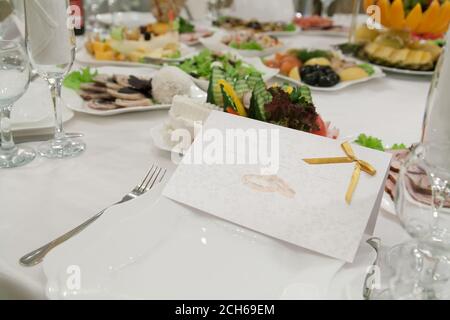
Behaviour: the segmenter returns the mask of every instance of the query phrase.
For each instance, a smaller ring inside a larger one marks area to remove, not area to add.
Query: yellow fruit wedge
[[[444,33],[447,31],[449,22],[450,22],[450,1],[446,1],[441,7],[440,13],[438,18],[433,26],[430,31],[431,33],[438,34]]]
[[[294,67],[290,72],[289,74],[289,78],[290,78],[299,82],[301,81],[301,77],[300,74],[299,69],[298,67]]]
[[[405,14],[404,10],[403,1],[401,0],[395,0],[392,4],[390,10],[389,22],[392,29],[403,29],[403,28],[405,24]]]
[[[368,74],[366,71],[359,67],[353,67],[342,70],[339,74],[341,81],[345,82],[348,81],[353,81],[366,78],[370,76]]]
[[[305,64],[305,66],[310,65],[330,66],[331,64],[330,60],[326,59],[328,58],[313,58],[308,60]]]
[[[390,27],[390,18],[389,20],[390,14],[390,2],[387,0],[379,0],[377,4],[380,7],[381,23],[383,25],[386,27]]]
[[[440,4],[438,0],[434,0],[424,14],[422,21],[419,25],[414,31],[417,33],[424,33],[428,32],[433,24],[439,16],[440,10]]]
[[[415,30],[419,25],[422,20],[423,16],[422,8],[421,4],[418,3],[414,8],[409,14],[406,19],[406,26],[408,29],[409,30]]]

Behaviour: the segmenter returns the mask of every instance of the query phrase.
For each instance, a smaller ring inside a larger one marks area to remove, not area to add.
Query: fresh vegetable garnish
[[[246,64],[241,60],[236,59],[230,54],[216,54],[209,50],[205,49],[197,55],[178,64],[177,65],[178,67],[195,78],[209,79],[212,73],[212,64],[215,62],[220,63],[224,72],[226,80],[234,80],[243,78],[252,73],[256,73],[261,74],[253,67]]]
[[[394,150],[400,150],[407,149],[406,145],[402,143],[400,144],[395,144],[389,149]]]
[[[178,50],[176,52],[169,56],[169,59],[177,59],[181,57],[181,52],[182,51]]]
[[[251,41],[247,42],[241,42],[243,43],[231,42],[229,45],[229,46],[235,49],[242,50],[253,50],[262,51],[263,49],[263,47],[258,43],[254,41]]]
[[[382,140],[379,139],[375,137],[364,135],[366,134],[361,134],[355,142],[361,146],[381,151],[385,151],[385,149]]]
[[[76,90],[80,89],[80,85],[83,83],[90,83],[94,82],[94,78],[98,75],[98,71],[97,70],[93,71],[91,71],[90,67],[86,67],[86,68],[81,69],[78,71],[74,71],[68,74],[65,78],[63,82],[63,85],[68,88]]]
[[[300,61],[305,62],[306,62],[311,59],[316,58],[325,58],[329,59],[332,57],[332,53],[330,51],[322,50],[313,50],[303,49],[297,50],[299,49],[292,49],[294,50],[289,50],[288,53],[293,55],[297,57]]]
[[[384,145],[382,140],[378,138],[372,136],[368,136],[364,134],[361,134],[355,142],[356,143],[364,147],[365,147],[381,151],[386,151],[387,149],[394,150],[398,150],[407,149],[406,145],[402,143],[400,144],[395,144],[391,147],[389,148]]]
[[[359,64],[358,67],[359,67],[366,71],[369,76],[372,76],[375,72],[374,67],[369,64],[365,63],[363,64]]]
[[[284,31],[293,32],[297,30],[295,24],[291,23],[289,25],[288,23],[285,27],[284,25]]]
[[[320,135],[327,136],[327,127],[324,122],[320,120],[315,108],[312,102],[311,93],[308,87],[304,86],[297,87],[286,84],[281,86],[275,86],[267,89],[265,84],[260,74],[253,73],[244,79],[240,79],[236,81],[227,81],[224,79],[225,73],[220,67],[214,67],[212,73],[208,94],[207,102],[215,104],[220,107],[226,112],[243,116],[248,116],[249,118],[279,125],[290,128]],[[247,93],[251,93],[251,100],[244,105],[245,97]]]
[[[174,29],[177,30],[178,30],[178,32],[182,34],[185,33],[191,33],[195,32],[195,26],[185,19],[181,17],[179,17],[174,23]]]

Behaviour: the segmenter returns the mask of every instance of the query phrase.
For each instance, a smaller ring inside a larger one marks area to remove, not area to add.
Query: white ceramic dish
[[[15,103],[11,115],[12,127],[15,132],[20,131],[38,130],[45,129],[50,129],[54,127],[54,119],[52,103],[48,86],[44,80],[38,79],[32,82],[24,96]],[[64,107],[63,110],[63,123],[73,118],[74,114],[72,111]],[[41,97],[37,101],[36,97]]]
[[[209,38],[203,38],[199,41],[207,48],[213,51],[222,52],[231,52],[240,56],[245,57],[263,57],[271,55],[275,53],[284,49],[284,44],[282,43],[278,46],[266,49],[261,51],[255,50],[238,50],[231,47],[223,43],[222,42],[223,37],[227,34],[219,32],[213,36]]]
[[[312,29],[308,30],[302,30],[302,35],[311,36],[316,36],[341,37],[348,37],[349,31],[345,29],[339,29],[321,30],[317,30]]]
[[[170,104],[156,104],[151,106],[139,107],[122,108],[111,110],[96,110],[88,107],[83,99],[78,95],[76,91],[67,88],[63,88],[62,95],[69,109],[78,112],[98,116],[111,116],[125,113],[140,112],[156,110],[166,110],[170,108]],[[151,77],[155,72],[147,70],[149,69],[137,68],[106,67],[101,67],[97,69],[99,73],[108,74],[114,74],[131,75]],[[190,97],[197,98],[202,98],[206,99],[206,94],[194,84],[191,89]]]
[[[113,13],[98,14],[96,17],[99,22],[109,26],[113,23],[117,25],[123,25],[129,27],[138,27],[142,25],[146,25],[147,24],[156,22],[155,17],[151,13],[139,12],[135,12],[131,11],[129,12],[120,12],[112,14]]]
[[[382,70],[388,73],[404,75],[417,76],[429,77],[433,76],[434,72],[435,71],[422,71],[410,70],[395,68],[383,66],[378,65]]]
[[[88,52],[84,46],[76,53],[76,61],[81,64],[85,65],[96,66],[112,66],[139,67],[143,66],[157,68],[161,66],[150,62],[146,63],[126,61],[117,61],[97,60]],[[157,59],[156,60],[164,63],[179,62],[191,57],[196,53],[196,50],[193,48],[181,43],[180,46],[181,57],[176,59],[171,59],[167,58]]]
[[[51,299],[242,299],[320,299],[326,297],[328,286],[334,276],[344,263],[273,239],[176,203],[160,196],[162,185],[147,194],[131,202],[115,207],[94,224],[74,238],[50,252],[44,262],[43,268],[47,279],[46,294]],[[79,287],[68,287],[68,270],[80,270],[83,284]]]
[[[26,93],[14,104],[11,115],[11,119],[13,126],[14,126],[26,123],[35,123],[43,120],[47,118],[51,109],[50,91],[47,84],[42,79],[38,79],[31,83]],[[36,100],[35,97],[48,97],[48,99],[41,98],[43,99]]]

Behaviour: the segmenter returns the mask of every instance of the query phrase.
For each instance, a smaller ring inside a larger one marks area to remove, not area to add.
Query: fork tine
[[[157,172],[157,174],[155,170],[156,175],[155,175],[153,180],[153,177],[149,180],[144,189],[146,191],[150,190],[151,189],[152,189],[160,174],[162,170],[162,168],[158,168]]]
[[[158,166],[154,166],[154,171],[153,169],[151,175],[147,176],[147,178],[145,182],[143,183],[139,189],[140,192],[145,192],[149,184],[154,178],[155,174],[157,173],[159,168]]]
[[[147,173],[144,179],[138,187],[138,189],[141,189],[146,182],[148,178],[153,170],[155,166],[154,164],[153,164],[149,171]]]

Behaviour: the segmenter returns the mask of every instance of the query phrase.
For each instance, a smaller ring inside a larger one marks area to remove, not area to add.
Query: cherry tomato
[[[321,117],[319,116],[318,115],[316,122],[316,123],[319,128],[319,129],[312,132],[310,133],[317,135],[325,137],[327,137],[327,127],[325,123]]]

